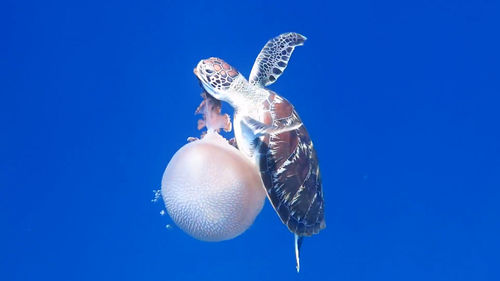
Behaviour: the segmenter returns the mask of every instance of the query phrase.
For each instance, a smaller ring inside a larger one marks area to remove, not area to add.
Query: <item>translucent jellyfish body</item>
[[[169,163],[163,175],[161,192],[168,213],[178,227],[194,238],[205,241],[220,241],[234,238],[242,233],[250,227],[261,210],[266,196],[260,176],[254,164],[214,130],[210,127],[214,122],[205,118],[209,130],[203,138],[187,144],[177,151]]]

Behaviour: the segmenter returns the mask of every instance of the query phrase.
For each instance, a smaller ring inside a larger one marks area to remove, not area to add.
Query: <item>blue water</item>
[[[6,1],[0,3],[0,280],[476,280],[499,280],[500,217],[500,84],[499,1],[385,1],[287,2],[263,1],[241,2],[93,1]],[[198,84],[192,71],[199,59],[219,55],[247,76],[261,47],[270,37],[293,30],[309,37],[304,46],[297,48],[286,71],[271,88],[292,102],[308,128],[320,158],[326,204],[327,228],[319,235],[304,241],[301,274],[296,274],[292,238],[268,203],[250,230],[232,241],[211,244],[194,240],[175,227],[167,215],[161,217],[162,203],[152,203],[153,190],[159,188],[162,173],[173,153],[184,144],[187,137],[198,135],[194,110],[200,101]]]

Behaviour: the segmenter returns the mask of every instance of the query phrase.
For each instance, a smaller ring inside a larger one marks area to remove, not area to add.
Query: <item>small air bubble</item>
[[[160,213],[161,216],[165,215],[165,210],[161,210]]]
[[[165,224],[165,228],[168,230],[171,230],[173,228],[172,225],[168,224],[166,226]]]
[[[161,190],[153,190],[154,197],[152,197],[154,198],[150,201],[154,203],[158,202],[158,201],[161,196]]]

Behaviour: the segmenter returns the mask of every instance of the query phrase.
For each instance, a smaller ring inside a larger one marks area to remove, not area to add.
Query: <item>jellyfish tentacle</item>
[[[203,119],[198,120],[197,127],[199,131],[205,127],[210,131],[218,132],[222,129],[226,132],[230,132],[232,129],[232,125],[230,117],[228,114],[221,114],[221,102],[211,96],[211,95],[204,91],[201,95],[203,100],[197,108],[194,114],[199,114],[203,115]]]
[[[238,149],[238,146],[235,138],[234,137],[232,138],[228,141],[228,143],[237,149]]]

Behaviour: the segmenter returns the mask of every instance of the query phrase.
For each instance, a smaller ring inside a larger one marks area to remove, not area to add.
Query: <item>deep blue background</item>
[[[144,1],[140,4],[121,1],[45,1],[31,2],[7,0],[0,5],[0,280],[500,280],[500,221],[500,108],[499,1],[336,1],[339,3],[254,1],[246,3]],[[293,102],[308,128],[318,150],[324,182],[327,228],[319,235],[304,242],[301,274],[295,274],[292,237],[268,204],[249,231],[234,240],[220,243],[207,243],[194,240],[175,227],[166,230],[165,225],[173,222],[166,216],[160,216],[161,203],[151,204],[152,190],[159,188],[162,173],[172,154],[184,144],[187,136],[198,135],[193,111],[200,101],[198,84],[192,71],[198,60],[211,56],[221,56],[247,76],[261,47],[269,38],[288,31],[300,32],[310,39],[296,50],[284,75],[271,88]]]

